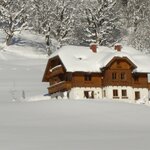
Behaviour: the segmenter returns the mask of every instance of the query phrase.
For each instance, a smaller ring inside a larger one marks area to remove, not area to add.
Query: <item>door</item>
[[[141,99],[140,98],[140,93],[141,92],[137,91],[135,93],[135,100]]]

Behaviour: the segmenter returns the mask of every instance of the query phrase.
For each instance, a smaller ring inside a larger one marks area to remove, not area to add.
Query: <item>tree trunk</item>
[[[51,48],[52,48],[52,44],[50,38],[50,37],[51,36],[47,35],[46,34],[45,39],[47,49],[47,53],[49,57],[52,53]]]
[[[8,46],[12,44],[12,40],[13,36],[12,34],[7,34],[6,41],[6,45]]]

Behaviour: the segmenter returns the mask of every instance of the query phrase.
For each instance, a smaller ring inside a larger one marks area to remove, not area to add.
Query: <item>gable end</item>
[[[52,71],[57,69],[58,71],[59,67],[61,71],[66,71],[66,69],[59,56],[55,56],[55,57],[49,59],[46,67],[45,72],[43,76],[42,82],[49,82],[49,79],[52,73]]]
[[[111,59],[112,60],[108,62],[106,66],[106,68],[111,68],[112,67],[113,69],[113,66],[116,70],[118,68],[119,69],[121,68],[126,69],[130,69],[132,70],[138,67],[128,58],[126,57],[113,57],[115,58]]]

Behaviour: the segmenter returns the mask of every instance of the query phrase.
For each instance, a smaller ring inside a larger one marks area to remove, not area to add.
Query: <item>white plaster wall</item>
[[[102,99],[102,89],[100,88],[85,88],[81,87],[83,88],[72,88],[69,93],[69,98],[72,99],[84,99],[85,98],[84,95],[84,91],[94,91],[94,98],[97,99]]]
[[[133,88],[129,86],[106,86],[108,87],[104,87],[103,90],[104,91],[105,89],[106,93],[106,98],[111,99],[113,99],[113,90],[116,90],[114,89],[118,90],[118,95],[119,99],[122,99],[122,90],[127,90],[127,95],[128,99],[133,101],[135,100],[135,91],[139,91],[140,93],[140,95],[141,99],[146,98],[144,99],[148,99],[148,89],[144,88]],[[126,100],[127,100],[127,99],[123,99]],[[116,100],[118,100],[117,98]]]
[[[133,91],[134,89],[134,94],[135,92],[135,91],[139,91],[140,93],[140,99],[143,99],[148,100],[149,94],[149,92],[147,88],[134,88]],[[135,98],[135,94],[134,95],[134,100]]]
[[[118,95],[119,99],[122,99],[122,90],[126,90],[127,91],[127,95],[128,99],[125,99],[123,100],[129,100],[129,99],[132,100],[134,99],[134,92],[132,87],[128,86],[108,86],[102,89],[106,91],[106,98],[111,99],[113,99],[113,90],[116,90],[114,89],[118,90]],[[118,100],[117,98],[116,100]]]
[[[81,88],[72,88],[69,93],[69,98],[72,99],[83,99],[83,94],[81,90],[79,89]]]
[[[113,99],[113,90],[116,90],[114,89],[118,90],[118,96],[120,100],[121,98],[122,100],[122,90],[126,90],[127,91],[127,95],[128,99],[124,99],[123,100],[127,101],[125,100],[134,100],[135,99],[134,96],[134,91],[132,87],[128,86],[108,86],[103,88],[103,92],[104,94],[104,90],[105,90],[106,96],[105,98],[103,94],[103,97],[104,98]],[[114,99],[117,100],[118,100],[118,99]]]
[[[134,102],[135,100],[135,91],[139,91],[140,93],[140,97],[146,101],[147,101],[149,96],[149,92],[148,89],[144,88],[133,88],[129,86],[108,86],[103,88],[82,88],[84,87],[80,88],[76,87],[77,88],[72,88],[69,92],[68,90],[69,95],[69,98],[72,99],[85,99],[84,95],[84,91],[94,91],[94,98],[96,99],[100,99],[104,98],[113,99],[113,90],[116,89],[118,90],[118,95],[119,99],[115,99],[117,100],[122,99],[122,90],[127,90],[127,95],[128,99],[124,99],[122,100],[126,101],[130,100]],[[62,98],[67,99],[67,92],[60,92],[56,93],[50,96],[53,98]],[[105,89],[106,97],[104,97],[104,96],[104,91]]]

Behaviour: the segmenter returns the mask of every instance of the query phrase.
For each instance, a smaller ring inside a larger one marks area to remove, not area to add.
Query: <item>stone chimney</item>
[[[114,49],[119,52],[121,51],[122,47],[122,45],[118,43],[116,45],[115,43]]]
[[[95,53],[97,52],[97,44],[95,43],[91,43],[90,45],[90,49]]]

